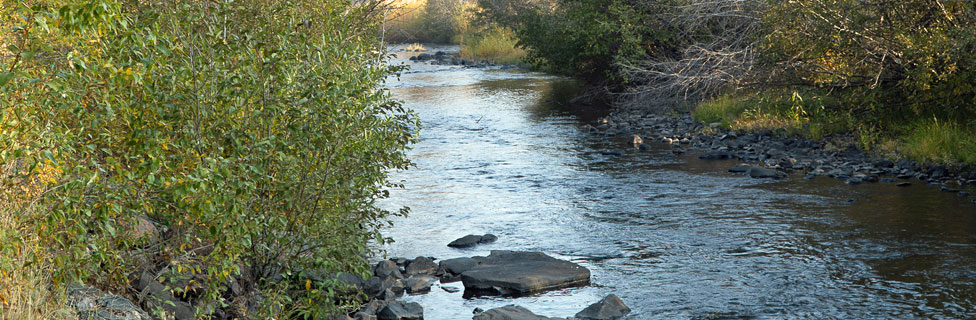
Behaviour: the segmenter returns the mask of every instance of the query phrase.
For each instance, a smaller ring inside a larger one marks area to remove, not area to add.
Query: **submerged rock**
[[[748,173],[750,177],[759,179],[768,178],[778,179],[786,177],[786,174],[780,171],[773,169],[766,168],[757,166],[754,166],[749,169]]]
[[[553,320],[564,319],[562,318],[553,318],[537,315],[533,313],[529,310],[523,307],[515,305],[509,305],[503,307],[495,308],[482,312],[476,314],[473,318],[473,320]]]
[[[484,244],[491,243],[497,240],[497,236],[491,234],[479,235],[475,235],[467,235],[461,238],[455,240],[448,244],[448,247],[459,248],[466,248],[473,247],[479,244]]]
[[[611,294],[603,299],[589,306],[575,315],[576,318],[580,320],[614,320],[623,318],[626,315],[631,312],[630,308],[626,306],[620,298],[613,294]]]
[[[462,284],[472,295],[523,295],[567,287],[586,285],[590,280],[590,271],[584,267],[574,263],[553,258],[541,252],[520,252],[495,250],[487,257],[475,258],[477,265],[461,273]]]

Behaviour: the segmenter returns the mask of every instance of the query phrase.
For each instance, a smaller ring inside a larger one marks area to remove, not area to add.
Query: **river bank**
[[[739,132],[723,128],[718,123],[706,124],[696,120],[691,115],[657,114],[635,109],[619,108],[589,127],[589,131],[603,136],[622,136],[633,135],[642,141],[634,143],[636,148],[641,148],[641,142],[650,140],[668,145],[674,153],[693,151],[701,153],[700,158],[708,160],[738,160],[742,162],[755,164],[784,173],[805,174],[804,178],[809,179],[820,176],[838,179],[849,185],[878,182],[895,183],[902,187],[914,183],[927,184],[945,192],[958,194],[960,198],[969,198],[976,185],[976,169],[971,166],[948,166],[932,163],[922,163],[905,159],[894,161],[859,150],[854,142],[853,134],[828,135],[819,141],[767,131],[759,132]],[[740,168],[729,171],[743,173]]]
[[[790,318],[963,318],[975,316],[976,294],[969,283],[976,254],[972,251],[976,226],[972,203],[912,179],[912,186],[898,187],[893,183],[849,185],[832,178],[801,179],[805,176],[794,170],[787,179],[752,179],[727,172],[741,160],[703,160],[698,155],[714,151],[695,146],[696,138],[688,137],[687,144],[662,142],[666,130],[672,139],[681,134],[667,117],[653,123],[644,118],[628,120],[621,111],[592,107],[572,98],[586,89],[572,79],[512,69],[436,65],[408,60],[418,52],[404,52],[396,59],[412,68],[386,86],[422,119],[423,129],[409,156],[416,166],[393,175],[406,188],[393,190],[382,204],[385,208],[411,207],[408,217],[397,218],[382,233],[395,241],[383,246],[389,257],[436,257],[441,260],[490,255],[492,250],[535,251],[578,264],[592,271],[590,284],[519,297],[470,297],[436,287],[424,295],[405,295],[400,300],[421,304],[428,319],[471,319],[473,309],[489,310],[514,304],[549,317],[570,317],[594,302],[614,293],[633,310],[629,315],[637,319],[705,319],[723,317]],[[470,248],[449,248],[451,240],[485,232],[499,236],[496,241]],[[632,144],[635,132],[644,139],[644,151]],[[457,48],[430,47],[428,54]],[[597,129],[607,117],[617,124]]]

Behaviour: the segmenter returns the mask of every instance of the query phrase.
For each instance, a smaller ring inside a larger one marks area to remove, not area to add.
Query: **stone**
[[[402,293],[404,289],[403,282],[393,276],[389,276],[384,278],[374,277],[367,281],[364,287],[364,292],[369,296],[374,297],[384,293],[385,289],[390,289],[396,293]]]
[[[631,312],[630,308],[626,306],[620,298],[613,294],[611,294],[603,299],[589,306],[575,315],[576,318],[580,320],[614,320],[623,318],[626,315]]]
[[[760,179],[765,178],[769,178],[778,179],[786,177],[786,174],[780,171],[773,169],[765,168],[756,166],[752,166],[748,172],[750,177]]]
[[[699,156],[699,159],[708,160],[726,160],[734,158],[732,153],[721,151],[714,151],[716,152],[711,152],[703,154]]]
[[[143,272],[134,287],[139,291],[140,297],[144,297],[141,302],[146,310],[156,310],[160,308],[171,318],[178,320],[191,319],[195,319],[193,306],[186,302],[178,299],[174,296],[171,291],[159,282],[155,278],[150,272]]]
[[[450,286],[440,286],[442,287],[440,288],[449,293],[453,293],[460,292],[460,289],[456,287]]]
[[[382,308],[376,315],[379,320],[423,320],[423,309],[420,304],[413,302],[394,301]]]
[[[481,241],[482,237],[481,235],[475,235],[467,235],[461,238],[455,240],[451,242],[447,245],[448,247],[459,248],[467,248],[476,246]]]
[[[560,318],[551,318],[534,314],[529,310],[523,307],[515,305],[509,305],[503,307],[495,308],[482,312],[476,314],[473,318],[473,320],[554,320]]]
[[[419,274],[432,274],[438,269],[438,265],[430,258],[424,257],[418,257],[407,264],[406,271],[406,276],[410,277],[411,276]]]
[[[896,184],[896,186],[901,187],[906,187],[912,185],[912,183],[908,182],[903,182]]]
[[[397,263],[391,260],[383,260],[376,264],[373,269],[373,273],[375,277],[385,278],[389,276],[392,276],[398,279],[402,279],[404,278]]]
[[[440,267],[447,272],[459,275],[465,271],[469,270],[477,266],[478,262],[475,258],[461,257],[463,258],[458,258],[443,260],[440,263]]]
[[[553,258],[541,252],[523,252],[495,250],[487,257],[478,260],[478,264],[472,268],[461,273],[462,282],[466,290],[470,290],[472,294],[483,295],[513,295],[518,296],[567,287],[586,285],[590,280],[590,271],[584,267],[574,263]]]
[[[498,238],[498,237],[492,234],[484,234],[478,242],[480,244],[487,244],[495,242]]]
[[[149,314],[138,307],[129,300],[120,296],[106,293],[98,289],[81,285],[71,285],[68,289],[68,303],[77,310],[78,318],[82,320],[148,320],[152,319]]]
[[[413,276],[403,281],[405,288],[406,292],[411,294],[415,294],[429,292],[431,288],[432,283],[438,279],[429,275],[422,274]]]
[[[728,172],[733,173],[747,173],[750,171],[749,170],[754,166],[745,164],[741,164],[729,169]]]

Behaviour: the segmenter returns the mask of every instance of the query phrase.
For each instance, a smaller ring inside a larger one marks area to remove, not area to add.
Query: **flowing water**
[[[413,54],[402,53],[396,61],[410,64],[413,69],[387,84],[394,94],[419,115],[424,127],[410,155],[417,167],[394,174],[407,188],[393,191],[383,205],[389,208],[411,207],[408,218],[397,218],[384,234],[397,241],[386,247],[389,256],[450,258],[488,254],[490,250],[533,250],[579,263],[592,270],[592,285],[517,298],[484,297],[464,300],[461,292],[449,293],[438,286],[462,288],[461,283],[438,284],[429,294],[405,297],[424,306],[426,319],[470,319],[474,308],[488,309],[516,303],[542,315],[568,317],[612,292],[622,298],[637,319],[783,319],[787,318],[882,319],[976,319],[976,207],[970,200],[923,185],[901,188],[889,183],[849,186],[829,178],[764,181],[727,174],[734,161],[700,161],[694,155],[674,156],[665,145],[655,145],[650,152],[637,152],[627,145],[628,137],[610,139],[588,133],[584,126],[606,111],[576,107],[568,100],[579,90],[574,81],[544,74],[502,69],[467,69],[455,66],[433,66],[404,60]],[[498,242],[465,250],[449,248],[445,244],[466,234],[496,233]],[[607,150],[626,150],[623,156],[605,155]]]

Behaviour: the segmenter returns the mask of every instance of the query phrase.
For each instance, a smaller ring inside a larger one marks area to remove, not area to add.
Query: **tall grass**
[[[472,60],[488,60],[496,63],[511,64],[521,63],[525,57],[527,53],[524,49],[517,46],[517,39],[513,31],[506,28],[492,28],[482,34],[482,35],[471,38],[463,43],[460,52],[462,58]]]
[[[50,176],[57,173],[48,168],[40,170],[41,174],[28,176],[13,183],[0,185],[0,319],[67,319],[72,317],[73,311],[66,301],[65,292],[61,289],[55,289],[50,276],[52,268],[45,259],[50,256],[34,230],[36,226],[33,222],[42,218],[33,205],[34,201],[43,191],[46,181],[50,181]],[[14,182],[8,178],[16,176],[16,167],[8,163],[4,168],[0,168],[0,177],[3,182]]]
[[[916,160],[940,163],[965,163],[976,164],[976,129],[972,126],[964,126],[954,122],[933,118],[933,119],[916,124],[904,138],[901,151],[907,156]]]

